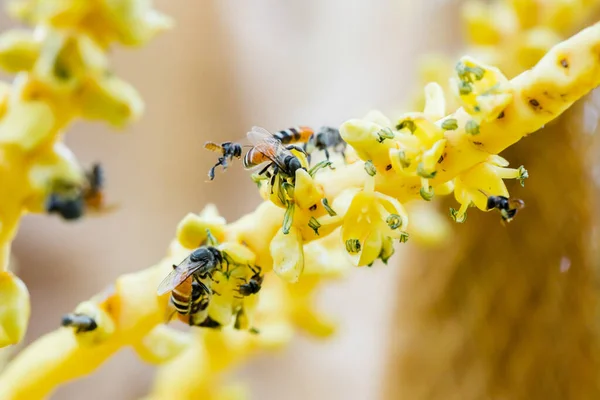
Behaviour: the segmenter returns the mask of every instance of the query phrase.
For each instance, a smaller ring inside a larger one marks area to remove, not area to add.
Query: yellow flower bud
[[[304,268],[304,254],[302,237],[299,228],[292,226],[288,234],[283,233],[282,229],[279,230],[271,242],[270,246],[270,250],[273,260],[273,269],[276,274],[284,280],[291,283],[297,282]]]
[[[153,329],[138,343],[134,347],[138,356],[144,361],[151,364],[162,364],[170,361],[176,357],[190,345],[191,341],[189,334],[176,330],[165,325],[158,325]]]
[[[136,90],[129,84],[118,78],[112,77],[104,77],[89,81],[81,94],[80,103],[82,117],[87,119],[94,120],[102,119],[117,127],[122,127],[131,121],[136,119],[142,114],[144,107],[143,102]]]
[[[375,123],[363,120],[354,119],[348,121],[341,125],[340,129],[340,133],[343,139],[354,148],[359,157],[364,161],[371,160],[378,169],[384,170],[389,164],[389,149],[395,147],[394,140],[390,139],[386,140],[384,135],[386,127]]]
[[[16,276],[10,272],[5,271],[0,273],[0,347],[16,344],[20,342],[25,334],[28,324],[30,313],[29,293],[24,283]]]
[[[34,36],[33,32],[22,30],[12,30],[0,35],[0,68],[10,73],[16,73],[20,71],[29,71],[33,66],[40,52],[40,42]]]
[[[5,144],[10,144],[22,149],[25,151],[29,151],[51,139],[56,132],[54,129],[55,117],[50,106],[43,102],[37,101],[15,101],[9,103],[6,113],[0,121],[0,145]]]
[[[315,205],[318,206],[323,198],[323,190],[305,170],[299,169],[296,173],[294,196],[294,200],[297,206],[303,210],[307,210]]]
[[[426,117],[430,120],[434,121],[440,119],[446,115],[445,107],[445,99],[443,89],[438,83],[432,82],[425,86],[424,93],[425,91],[425,102],[424,113]]]
[[[226,222],[224,218],[219,215],[215,206],[211,204],[207,206],[199,215],[191,213],[187,214],[179,223],[177,229],[177,239],[182,246],[188,249],[194,249],[206,242],[208,233],[207,230],[220,242],[224,239],[224,230]]]

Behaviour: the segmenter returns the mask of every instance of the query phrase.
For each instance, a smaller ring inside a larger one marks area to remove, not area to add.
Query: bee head
[[[218,263],[222,263],[223,259],[222,253],[216,248],[211,246],[210,245],[207,249]]]
[[[290,157],[288,160],[287,166],[290,173],[292,177],[296,175],[295,174],[298,169],[302,169],[303,167],[300,161],[297,157]]]

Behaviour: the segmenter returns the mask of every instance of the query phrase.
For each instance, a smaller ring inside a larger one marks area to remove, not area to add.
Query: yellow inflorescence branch
[[[168,27],[169,20],[151,8],[151,3],[131,0],[125,2],[68,0],[64,1],[24,0],[11,2],[9,8],[15,16],[35,26],[34,30],[15,30],[0,34],[0,68],[16,75],[11,85],[0,83],[0,299],[3,306],[0,310],[0,347],[19,342],[24,334],[29,316],[29,301],[27,289],[18,278],[6,270],[11,243],[17,231],[21,216],[28,212],[59,212],[65,219],[81,216],[84,188],[91,185],[74,156],[62,142],[62,135],[71,122],[77,118],[106,121],[119,128],[139,116],[143,108],[143,104],[137,93],[129,84],[113,75],[106,54],[110,45],[116,42],[127,45],[143,44],[156,33]]]
[[[352,120],[341,125],[340,134],[349,145],[344,158],[336,157],[331,168],[324,164],[311,167],[302,153],[295,150],[288,154],[302,165],[293,175],[281,170],[265,180],[257,176],[265,201],[252,213],[229,225],[211,206],[199,215],[191,214],[182,219],[168,257],[158,265],[147,270],[123,276],[106,293],[79,306],[76,313],[94,321],[94,327],[84,332],[65,328],[44,336],[19,355],[0,377],[1,399],[42,398],[64,382],[90,372],[123,346],[132,346],[144,360],[160,363],[172,360],[162,371],[151,398],[163,398],[175,388],[167,382],[179,377],[182,398],[203,395],[218,398],[221,394],[215,387],[220,372],[256,346],[276,346],[290,339],[292,322],[316,334],[331,334],[331,323],[316,315],[308,303],[318,282],[344,274],[349,261],[356,266],[370,265],[378,259],[386,262],[394,252],[394,242],[406,242],[410,230],[403,202],[420,197],[429,201],[433,196],[453,193],[462,207],[451,214],[456,221],[463,222],[470,205],[486,211],[496,207],[507,221],[517,212],[501,202],[509,197],[503,179],[526,179],[525,167],[513,169],[497,153],[543,126],[600,83],[600,24],[596,24],[553,48],[534,68],[509,81],[497,70],[465,56],[457,65],[453,86],[462,108],[445,117],[443,92],[437,85],[428,85],[426,112],[405,114],[395,124],[376,111],[362,120]],[[196,247],[212,245],[225,259],[204,282],[210,291],[208,308],[186,318],[195,325],[219,327],[221,332],[200,330],[183,337],[160,325],[169,318],[167,295],[155,295],[160,281]],[[256,271],[267,273],[272,270],[287,282],[299,282],[291,287],[267,275],[258,299],[257,293],[240,295],[241,283],[247,283]],[[193,379],[192,371],[213,371],[202,379]]]

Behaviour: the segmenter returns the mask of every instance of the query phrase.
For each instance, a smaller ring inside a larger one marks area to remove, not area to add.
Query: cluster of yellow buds
[[[27,290],[21,281],[6,270],[11,243],[16,233],[21,216],[27,212],[59,212],[65,219],[81,216],[84,199],[84,189],[91,185],[97,201],[99,196],[100,170],[95,170],[95,182],[90,182],[74,156],[61,140],[64,131],[75,118],[106,121],[119,128],[142,113],[143,104],[136,91],[128,84],[114,75],[110,69],[106,55],[109,46],[115,42],[128,45],[142,44],[156,33],[169,26],[169,20],[151,8],[149,2],[78,1],[25,0],[10,2],[9,8],[13,15],[36,27],[32,30],[12,30],[0,35],[0,68],[15,75],[12,84],[0,83],[0,224],[0,297],[4,306],[0,312],[0,347],[18,342],[24,333],[29,315],[29,302]]]
[[[462,107],[446,116],[446,100],[439,84],[427,85],[424,112],[405,114],[394,124],[379,112],[370,112],[365,118],[346,121],[338,131],[348,146],[344,154],[333,154],[333,160],[311,165],[301,150],[286,149],[285,157],[293,157],[299,166],[293,173],[283,173],[276,154],[270,154],[270,179],[258,178],[264,202],[253,212],[229,224],[210,206],[198,215],[190,214],[181,221],[167,257],[154,267],[121,277],[107,291],[79,305],[63,322],[66,327],[46,335],[24,350],[0,376],[0,398],[44,398],[60,384],[91,372],[120,349],[130,345],[144,361],[162,365],[150,398],[238,398],[240,390],[219,388],[222,372],[246,358],[256,348],[276,348],[290,341],[295,326],[322,337],[333,333],[334,324],[312,308],[312,295],[321,282],[344,275],[350,265],[369,266],[379,259],[386,262],[394,253],[394,242],[406,242],[410,234],[409,215],[404,206],[412,200],[431,200],[433,196],[453,193],[462,206],[450,215],[463,222],[467,208],[472,205],[486,211],[497,207],[506,221],[514,216],[503,179],[526,179],[526,169],[510,169],[498,153],[543,126],[600,83],[598,52],[600,45],[600,24],[596,24],[552,49],[533,69],[509,81],[498,70],[464,56],[455,68],[454,91]],[[175,315],[188,324],[209,327],[181,333],[164,325]],[[170,293],[156,293],[166,278],[169,285]],[[194,285],[203,289],[194,298]]]

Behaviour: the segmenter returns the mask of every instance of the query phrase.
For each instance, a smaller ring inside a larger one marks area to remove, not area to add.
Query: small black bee
[[[62,317],[61,325],[64,327],[71,327],[75,328],[75,332],[77,333],[93,331],[97,328],[97,324],[95,320],[91,317],[83,314],[71,313],[72,314],[67,314]]]
[[[218,162],[209,170],[208,175],[210,180],[214,180],[215,176],[215,170],[220,164],[225,171],[228,166],[228,161],[231,162],[235,158],[240,159],[242,154],[242,147],[240,144],[231,142],[226,142],[219,144],[210,141],[205,143],[204,148],[211,151],[221,153],[221,157],[219,157]]]
[[[519,199],[514,199],[503,196],[489,196],[487,200],[487,210],[498,209],[504,222],[510,222],[515,216],[518,210],[522,209],[526,205],[523,201]]]
[[[345,151],[347,144],[342,138],[339,129],[325,126],[320,128],[318,132],[311,136],[309,140],[305,143],[304,148],[307,153],[311,154],[314,149],[324,151],[327,161],[330,157],[329,148],[341,154],[345,159]]]
[[[239,285],[238,292],[243,296],[249,296],[257,293],[260,291],[264,277],[261,273],[261,268],[258,266],[249,266],[253,273],[253,275],[246,283]]]

